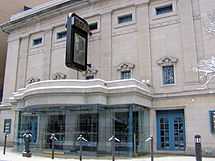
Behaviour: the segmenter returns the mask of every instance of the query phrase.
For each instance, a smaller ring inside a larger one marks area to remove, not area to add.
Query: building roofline
[[[33,8],[26,11],[21,12],[11,16],[11,17],[8,21],[1,24],[0,25],[0,29],[4,32],[9,33],[16,28],[21,26],[23,24],[30,22],[36,17],[40,17],[40,19],[44,16],[49,16],[55,13],[56,14],[55,10],[56,11],[60,10],[58,9],[62,9],[62,10],[68,7],[76,8],[86,4],[94,3],[100,0],[55,0],[53,1],[47,2],[43,4],[37,6]],[[50,14],[47,14],[48,13]]]
[[[17,13],[18,14],[13,15],[10,17],[10,21],[14,21],[18,19],[23,18],[27,16],[35,14],[53,7],[59,5],[59,4],[63,4],[72,0],[52,0],[36,6],[31,9],[21,12]],[[74,0],[72,1],[76,1],[78,0]]]

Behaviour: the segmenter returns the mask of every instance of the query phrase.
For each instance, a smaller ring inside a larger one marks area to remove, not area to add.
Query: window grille
[[[173,84],[175,83],[174,76],[174,66],[172,65],[166,65],[168,66],[163,66],[163,83],[164,85]]]
[[[131,71],[129,70],[125,71],[121,71],[121,79],[130,79],[131,77]]]
[[[215,133],[215,111],[210,111],[210,120],[211,132],[214,133]]]

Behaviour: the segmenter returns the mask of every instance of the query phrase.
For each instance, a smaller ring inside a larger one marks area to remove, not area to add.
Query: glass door
[[[158,150],[172,150],[170,151],[179,150],[185,150],[185,131],[184,114],[183,110],[170,110],[168,111],[158,111],[157,114],[157,134],[158,146]]]
[[[161,117],[160,117],[158,121],[159,121],[159,136],[160,134],[159,139],[160,142],[159,147],[161,149],[166,149],[166,150],[170,149],[170,127],[169,129],[170,125],[169,127],[170,122],[168,117],[163,117],[165,116]]]
[[[184,127],[184,122],[183,117],[180,117],[176,115],[176,117],[175,115],[173,122],[174,120],[174,146],[176,150],[184,150],[185,146],[185,140],[184,142],[185,138]]]
[[[88,141],[89,142],[85,144],[84,149],[84,150],[91,151],[96,151],[97,147],[98,137],[98,114],[94,113],[87,113],[85,114],[80,114],[80,119],[79,117],[80,122],[79,126],[80,134],[82,134]]]
[[[37,138],[38,124],[38,116],[23,115],[21,118],[21,121],[19,134],[19,138],[22,138],[24,133],[28,130],[31,132],[32,136],[32,143],[36,143],[37,142]]]
[[[57,139],[55,147],[57,149],[63,149],[63,145],[65,138],[65,115],[61,114],[57,115],[49,115],[48,117],[48,121],[46,137],[47,143],[46,147],[49,148],[51,148],[51,142],[50,138],[51,134],[55,134],[55,135]]]

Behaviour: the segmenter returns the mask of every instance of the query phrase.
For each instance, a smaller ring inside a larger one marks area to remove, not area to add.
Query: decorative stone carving
[[[63,73],[59,72],[55,73],[54,73],[52,77],[53,81],[54,80],[66,79],[67,77],[67,75]]]
[[[212,34],[214,37],[215,31],[215,9],[213,9],[213,10],[207,13],[207,19],[205,20],[206,22],[205,21],[205,26],[207,33]]]
[[[119,71],[124,71],[133,70],[135,68],[135,64],[129,63],[123,63],[119,65],[117,69]]]
[[[98,72],[99,71],[95,68],[96,67],[91,64],[88,64],[87,67],[87,71],[83,72],[83,75],[86,77],[94,77]]]
[[[168,56],[164,56],[166,57],[163,57],[157,61],[157,64],[161,66],[170,65],[176,64],[178,61],[178,59],[174,57]]]
[[[31,77],[31,79],[30,77],[27,81],[27,84],[30,84],[35,82],[39,82],[40,80],[40,78]]]

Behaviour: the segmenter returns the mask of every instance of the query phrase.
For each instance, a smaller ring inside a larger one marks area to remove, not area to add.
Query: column
[[[150,35],[149,18],[150,16],[148,10],[149,12],[149,4],[147,3],[145,3],[138,6],[137,7],[137,30],[138,30],[137,34],[138,56],[138,61],[137,68],[138,72],[137,77],[138,80],[150,80],[152,83],[152,79],[151,58]]]
[[[156,118],[157,120],[156,111],[157,110],[152,109],[150,109],[149,113],[148,111],[149,115],[149,130],[150,128],[149,136],[152,135],[154,139],[154,145],[152,146],[157,147],[157,135],[156,131],[157,133],[157,127],[156,129],[157,125]],[[148,152],[150,147],[149,145],[148,145],[145,146],[148,148]]]
[[[205,53],[204,49],[203,34],[202,21],[201,17],[200,4],[199,0],[192,0],[192,6],[194,22],[195,39],[196,43],[197,54],[198,60],[205,59]]]
[[[144,117],[145,112],[143,111],[139,111],[138,114],[138,127],[139,131],[138,129],[139,140],[138,151],[136,152],[140,153],[138,152],[142,153],[145,152],[145,140],[146,136],[145,135],[145,131],[147,131],[150,129],[146,129],[150,127],[146,127],[145,116]]]
[[[17,73],[17,77],[16,90],[22,88],[24,88],[26,83],[27,67],[28,54],[29,46],[29,36],[27,36],[20,39],[21,42],[20,46],[20,50],[18,60]]]
[[[7,54],[6,65],[5,72],[4,85],[3,102],[7,102],[7,100],[12,94],[15,90],[16,85],[17,69],[18,57],[19,51],[19,47],[20,43],[19,39],[12,39],[14,35],[12,34],[10,34],[8,40],[8,49]]]
[[[133,106],[132,104],[129,108],[128,121],[128,151],[129,157],[132,157],[133,153]]]
[[[39,118],[38,127],[39,131],[38,136],[38,142],[37,140],[39,148],[41,149],[45,148],[45,146],[47,143],[47,131],[48,121],[48,117],[46,113],[44,112],[40,113],[38,113]]]
[[[13,130],[11,127],[11,132],[14,132],[14,142],[18,151],[20,150],[20,148],[19,150],[20,146],[17,146],[22,142],[20,138],[19,140],[19,132],[21,127],[20,123],[21,125],[21,111],[16,111],[14,125],[15,125]]]
[[[107,13],[101,16],[101,32],[102,30],[101,37],[101,57],[100,55],[101,61],[100,60],[101,64],[100,63],[102,73],[99,74],[101,74],[101,78],[105,80],[111,80],[112,74],[112,48],[112,29],[111,31],[112,25],[112,18],[111,13]]]
[[[197,54],[195,36],[194,25],[192,9],[192,4],[191,0],[180,0],[182,1],[178,1],[178,8],[180,8],[181,26],[181,35],[182,43],[183,55],[183,59],[184,65],[183,63],[184,69],[184,82],[186,83],[190,83],[197,82],[198,80],[198,73],[193,71],[193,67],[197,66]]]
[[[73,111],[74,112],[68,111],[66,112],[65,125],[65,136],[64,149],[71,150],[72,150],[72,147],[73,149],[75,144],[77,137],[76,139],[77,135],[76,134],[77,124],[79,117],[78,113]]]
[[[112,143],[108,142],[108,140],[113,134],[113,114],[111,110],[103,110],[99,111],[99,122],[98,120],[99,125],[97,126],[99,126],[98,131],[98,151],[105,152],[109,152],[107,153],[111,152],[111,144]]]
[[[44,56],[43,71],[44,71],[42,77],[42,79],[46,80],[50,79],[51,62],[52,47],[52,43],[53,31],[52,29],[47,29],[49,30],[45,31],[45,51]]]

